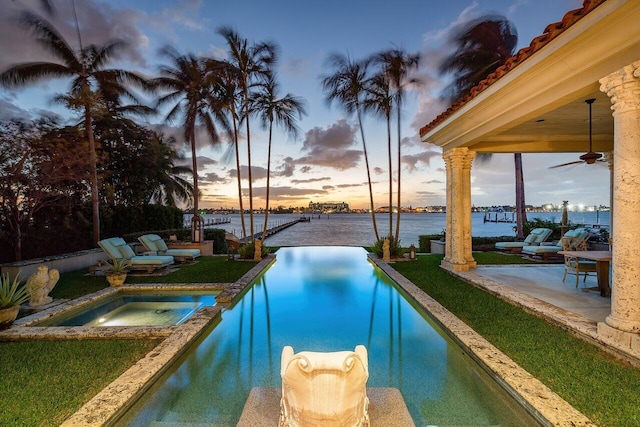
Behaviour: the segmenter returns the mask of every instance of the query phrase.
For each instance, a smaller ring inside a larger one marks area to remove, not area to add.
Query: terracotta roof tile
[[[531,41],[529,46],[521,48],[517,53],[510,58],[501,66],[470,90],[470,92],[456,101],[446,110],[429,123],[420,129],[421,137],[435,127],[492,84],[542,48],[548,43],[604,2],[607,0],[584,0],[582,8],[572,10],[566,13],[560,22],[552,23],[547,26],[542,34],[536,37]]]

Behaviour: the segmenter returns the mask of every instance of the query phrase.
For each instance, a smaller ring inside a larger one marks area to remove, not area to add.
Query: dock
[[[208,227],[222,224],[226,224],[231,223],[231,218],[227,217],[222,217],[218,218],[203,218],[203,225],[204,227]],[[190,228],[191,224],[190,220],[184,222],[184,227],[186,228]]]
[[[266,230],[266,234],[263,239],[262,231],[254,234],[253,239],[261,239],[263,240],[270,236],[301,222],[310,222],[310,218],[306,217],[301,217],[294,220],[285,222],[277,222],[274,224],[270,224]],[[257,228],[262,230],[263,225]]]
[[[495,223],[516,223],[516,217],[515,212],[484,212],[484,223],[490,222]]]

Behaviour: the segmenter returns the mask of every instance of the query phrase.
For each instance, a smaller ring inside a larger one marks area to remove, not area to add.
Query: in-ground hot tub
[[[34,325],[35,326],[157,326],[178,325],[190,318],[200,307],[216,305],[216,292],[174,291],[170,292],[146,291],[125,291],[99,299],[90,303],[66,310]]]

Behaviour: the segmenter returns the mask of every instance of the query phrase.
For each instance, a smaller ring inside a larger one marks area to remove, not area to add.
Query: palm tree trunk
[[[93,244],[97,247],[100,239],[100,223],[99,200],[98,188],[97,165],[97,158],[96,149],[92,125],[92,117],[90,107],[85,104],[85,124],[89,146],[89,154],[91,189],[92,211]]]
[[[239,205],[240,214],[243,240],[246,245],[247,241],[247,237],[245,220],[244,213],[241,180],[240,162],[239,155],[239,148],[238,133],[236,119],[235,107],[232,107],[233,122],[234,134],[234,142],[236,162]]]
[[[265,215],[263,229],[261,237],[263,244],[266,237],[268,216],[269,214],[269,207],[270,185],[270,170],[271,158],[272,136],[272,129],[273,121],[271,118],[269,126],[268,152],[267,165],[266,190],[266,196]]]
[[[516,226],[517,236],[520,238],[524,238],[524,222],[527,222],[526,211],[524,184],[522,161],[522,153],[514,153],[515,173],[516,205]]]
[[[369,191],[370,205],[372,218],[372,222],[376,239],[376,241],[380,241],[375,214],[375,210],[373,197],[372,186],[368,156],[362,124],[361,113],[359,107],[360,106],[356,106],[357,113],[359,126],[362,140],[364,156],[365,160]]]
[[[398,242],[399,238],[400,223],[401,209],[401,132],[400,128],[401,122],[401,103],[402,102],[398,101],[397,110],[397,134],[398,138],[397,153],[398,158],[397,159],[397,181],[397,204],[398,210],[396,218],[395,241]]]
[[[245,113],[247,145],[248,165],[248,174],[249,196],[250,224],[251,242],[255,242],[254,218],[253,203],[252,178],[251,148],[250,139],[249,109],[249,104],[247,83],[245,78],[243,82],[243,88],[245,108]]]
[[[393,200],[392,165],[392,152],[391,141],[390,118],[388,113],[386,119],[387,123],[388,143],[388,156],[389,178],[389,227],[388,236],[391,237],[393,230]]]
[[[193,206],[194,213],[194,217],[198,216],[199,214],[198,204],[199,196],[198,178],[197,167],[196,149],[195,140],[195,129],[191,130],[190,140],[192,156],[193,183],[194,197],[194,208]]]

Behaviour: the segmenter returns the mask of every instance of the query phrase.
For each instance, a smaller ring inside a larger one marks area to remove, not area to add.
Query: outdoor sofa
[[[111,260],[122,259],[127,259],[130,270],[146,270],[149,274],[158,269],[164,268],[174,263],[173,256],[164,255],[148,256],[137,256],[131,247],[120,237],[114,237],[99,241],[98,244]]]

